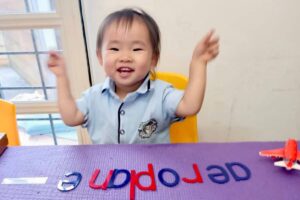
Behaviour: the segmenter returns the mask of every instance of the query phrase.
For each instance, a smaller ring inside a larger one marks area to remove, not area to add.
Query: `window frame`
[[[69,0],[55,0],[56,11],[52,13],[35,13],[13,14],[0,14],[0,30],[17,29],[26,29],[49,28],[57,28],[60,30],[63,53],[67,67],[71,90],[74,98],[78,98],[82,92],[90,86],[87,59],[84,40],[83,30],[81,22],[80,8],[79,1]],[[33,101],[23,102],[15,102],[17,109],[17,114],[46,114],[59,113],[56,101],[50,101],[37,102]],[[78,127],[78,143],[89,143],[89,140],[86,135],[86,130]]]

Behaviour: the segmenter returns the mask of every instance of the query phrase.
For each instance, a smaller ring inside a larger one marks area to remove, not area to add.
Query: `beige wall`
[[[221,39],[220,57],[209,65],[207,90],[204,104],[198,117],[199,125],[200,141],[247,141],[284,140],[290,137],[300,139],[300,28],[299,24],[300,14],[300,0],[256,0],[252,1],[246,0],[230,0],[226,1],[212,0],[208,1],[198,0],[181,1],[177,0],[168,1],[154,0],[129,0],[125,1],[107,0],[83,0],[87,35],[94,82],[103,82],[104,74],[96,59],[95,50],[96,35],[99,24],[108,13],[117,9],[130,6],[138,6],[149,12],[156,20],[161,28],[162,38],[162,52],[158,70],[179,72],[187,76],[189,63],[194,45],[210,28],[215,28]]]

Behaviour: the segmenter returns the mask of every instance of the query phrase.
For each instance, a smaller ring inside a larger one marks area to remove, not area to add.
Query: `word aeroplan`
[[[130,199],[133,200],[135,199],[135,189],[137,188],[143,191],[156,191],[157,189],[153,164],[149,163],[147,171],[136,172],[136,170],[117,169],[109,170],[108,174],[102,184],[97,184],[96,182],[97,178],[100,173],[100,169],[96,169],[93,173],[89,181],[89,186],[94,189],[100,189],[104,190],[109,189],[115,189],[124,187],[130,183]],[[237,162],[232,162],[228,163],[224,163],[226,168],[218,165],[210,165],[205,169],[209,172],[208,176],[211,181],[217,184],[224,184],[230,181],[229,173],[235,181],[242,181],[249,180],[251,176],[251,172],[248,167],[241,163]],[[169,187],[174,187],[178,185],[181,180],[188,184],[202,184],[203,181],[198,165],[194,163],[192,166],[194,173],[194,177],[184,177],[180,179],[179,175],[174,169],[168,168],[164,168],[159,170],[158,175],[158,179],[164,186]],[[81,174],[78,172],[72,172],[65,175],[66,177],[75,176],[77,179],[72,181],[68,180],[60,180],[57,187],[61,192],[70,191],[76,188],[79,184],[82,178]],[[148,186],[142,185],[139,180],[141,176],[146,176],[150,178],[150,183]],[[126,175],[123,182],[116,184],[115,181],[120,174]],[[165,180],[164,175],[166,173],[168,173],[175,178],[170,181]]]

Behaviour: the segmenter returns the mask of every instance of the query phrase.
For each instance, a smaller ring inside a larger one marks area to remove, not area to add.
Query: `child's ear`
[[[97,53],[97,55],[98,61],[101,66],[103,66],[103,59],[101,54],[101,50],[98,49],[96,53]]]
[[[151,67],[155,68],[157,66],[158,60],[158,56],[157,55],[153,55],[151,63]]]

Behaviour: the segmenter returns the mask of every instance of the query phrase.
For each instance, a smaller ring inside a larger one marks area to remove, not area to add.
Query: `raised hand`
[[[66,74],[65,62],[63,57],[61,55],[54,51],[50,51],[49,54],[49,58],[47,63],[48,67],[57,77],[61,76],[65,76]]]
[[[194,50],[192,58],[192,62],[202,62],[206,63],[212,60],[218,55],[219,51],[219,38],[215,36],[214,35],[214,30],[211,30],[206,34],[196,46]]]

